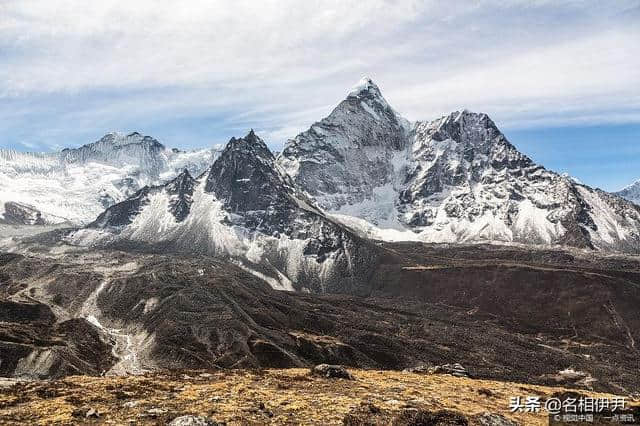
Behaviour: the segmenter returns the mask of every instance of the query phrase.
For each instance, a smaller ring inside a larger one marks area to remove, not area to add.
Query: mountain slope
[[[37,245],[25,255],[0,253],[0,349],[2,374],[48,377],[70,374],[131,373],[160,369],[229,367],[234,368],[306,366],[325,362],[370,368],[401,369],[423,364],[461,363],[473,377],[523,382],[583,386],[633,393],[640,389],[638,340],[640,336],[640,319],[636,313],[640,297],[640,263],[634,258],[593,253],[492,246],[450,246],[398,243],[384,243],[390,254],[372,264],[365,298],[340,293],[323,295],[277,291],[227,260],[203,256],[78,249],[73,247]],[[582,373],[565,377],[562,372],[569,368]]]
[[[145,185],[158,184],[174,177],[182,168],[198,175],[211,164],[217,155],[215,150],[207,149],[191,152],[169,150],[153,138],[135,132],[130,134],[110,133],[96,142],[72,149],[65,149],[58,153],[44,154],[0,150],[0,222],[31,224],[52,224],[68,222],[75,224],[88,223],[107,207],[126,198]],[[16,204],[22,213],[15,214]]]
[[[329,116],[314,124],[307,130],[288,142],[278,160],[283,169],[325,209],[336,210],[344,206],[386,196],[388,195],[404,165],[409,123],[392,109],[382,95],[378,87],[369,78],[364,78],[332,112]],[[377,216],[378,211],[372,210]]]
[[[637,181],[617,192],[614,192],[614,194],[634,203],[640,205],[640,181]]]
[[[407,130],[406,122],[390,108],[373,82],[367,80],[351,93],[328,117],[287,143],[278,161],[305,191],[317,198],[319,204],[337,219],[375,238],[389,241],[466,242],[486,241],[550,245],[563,245],[584,248],[640,252],[640,208],[613,195],[588,187],[536,164],[512,145],[487,115],[462,111],[428,122],[416,122]],[[371,114],[367,108],[377,104],[376,112]],[[376,129],[364,135],[362,128]]]
[[[208,172],[194,179],[186,171],[168,184],[143,188],[130,198],[107,209],[87,228],[74,233],[67,239],[76,244],[92,246],[109,246],[181,252],[202,253],[230,258],[242,267],[270,283],[275,288],[285,290],[304,290],[316,292],[339,291],[357,292],[365,286],[369,273],[368,265],[378,256],[378,248],[362,240],[347,229],[326,218],[305,195],[298,191],[291,180],[275,165],[275,159],[262,140],[252,130],[246,137],[238,139],[232,138]]]
[[[616,197],[580,184],[569,178],[547,170],[536,164],[512,146],[487,116],[464,111],[427,123],[416,123],[413,134],[413,163],[407,178],[407,184],[399,197],[398,208],[401,222],[426,241],[470,241],[489,240],[541,244],[558,244],[580,247],[637,251],[640,246],[640,209]]]

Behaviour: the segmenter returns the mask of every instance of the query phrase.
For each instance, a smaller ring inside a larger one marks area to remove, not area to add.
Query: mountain
[[[93,223],[69,236],[68,241],[79,245],[119,247],[206,254],[229,258],[246,270],[260,277],[277,289],[322,292],[337,290],[357,293],[359,288],[365,286],[370,272],[367,266],[377,258],[379,249],[325,216],[308,197],[300,192],[289,177],[276,165],[274,156],[259,137],[252,131],[243,138],[232,138],[208,171],[194,179],[186,170],[167,184],[143,187],[131,197],[106,209]]]
[[[636,204],[640,205],[640,180],[639,180],[626,187],[621,190],[613,193]]]
[[[410,127],[409,122],[398,115],[389,105],[371,79],[363,78],[340,104],[325,118],[287,143],[278,160],[281,167],[325,209],[334,210],[384,196],[396,184],[395,179],[405,162]]]
[[[63,223],[86,224],[92,220],[107,207],[126,198],[145,185],[158,184],[176,176],[180,170],[187,169],[192,173],[199,174],[212,164],[218,152],[213,149],[186,152],[168,149],[154,138],[134,132],[129,134],[110,133],[93,143],[55,153],[23,153],[14,151],[0,150],[0,221],[15,224],[59,224]]]
[[[486,241],[548,245],[562,245],[583,248],[624,251],[635,253],[640,252],[640,208],[618,197],[584,185],[571,178],[545,169],[520,152],[511,144],[487,115],[468,111],[456,112],[432,121],[417,122],[409,125],[387,103],[374,83],[366,78],[325,118],[287,143],[278,161],[300,187],[316,199],[319,205],[335,218],[373,238],[387,241],[474,242]]]

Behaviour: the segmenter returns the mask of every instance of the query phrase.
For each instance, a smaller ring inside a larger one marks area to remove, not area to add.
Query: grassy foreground
[[[523,425],[548,424],[545,414],[515,413],[509,412],[509,399],[513,396],[533,396],[548,397],[563,390],[558,388],[462,378],[443,375],[423,375],[393,371],[351,370],[356,380],[331,379],[311,377],[306,369],[264,370],[199,371],[152,373],[141,376],[98,377],[76,376],[54,381],[21,382],[10,386],[6,382],[0,389],[0,424],[80,424],[84,423],[109,424],[166,424],[180,415],[204,416],[214,421],[230,424],[342,424],[346,415],[369,403],[382,410],[394,413],[415,407],[430,410],[454,410],[469,416],[487,412],[501,414]],[[579,392],[584,395],[604,397],[608,395],[583,391]]]

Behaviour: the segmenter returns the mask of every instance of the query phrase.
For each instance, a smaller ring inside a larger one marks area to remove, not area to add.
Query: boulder
[[[462,365],[458,363],[452,364],[447,364],[435,366],[429,366],[423,365],[403,370],[403,371],[408,373],[423,374],[446,374],[451,375],[457,377],[470,377],[470,376],[466,369]]]
[[[214,426],[218,425],[218,423],[208,418],[200,416],[189,415],[186,415],[175,418],[169,424],[169,426]]]
[[[311,375],[320,377],[329,378],[338,378],[350,380],[354,380],[354,378],[343,366],[339,365],[319,364],[312,368],[310,372]]]

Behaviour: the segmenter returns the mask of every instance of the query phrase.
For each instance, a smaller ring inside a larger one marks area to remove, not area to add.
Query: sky
[[[547,168],[571,174],[587,184],[614,191],[640,178],[640,0],[599,1],[573,0],[499,0],[455,1],[372,0],[306,1],[289,0],[237,1],[102,0],[94,3],[81,0],[0,0],[0,147],[28,151],[52,151],[93,142],[109,131],[136,131],[153,136],[168,146],[185,149],[212,146],[255,129],[275,151],[287,140],[328,114],[365,74],[377,83],[388,102],[408,120],[431,120],[456,110],[486,111],[516,147]]]

